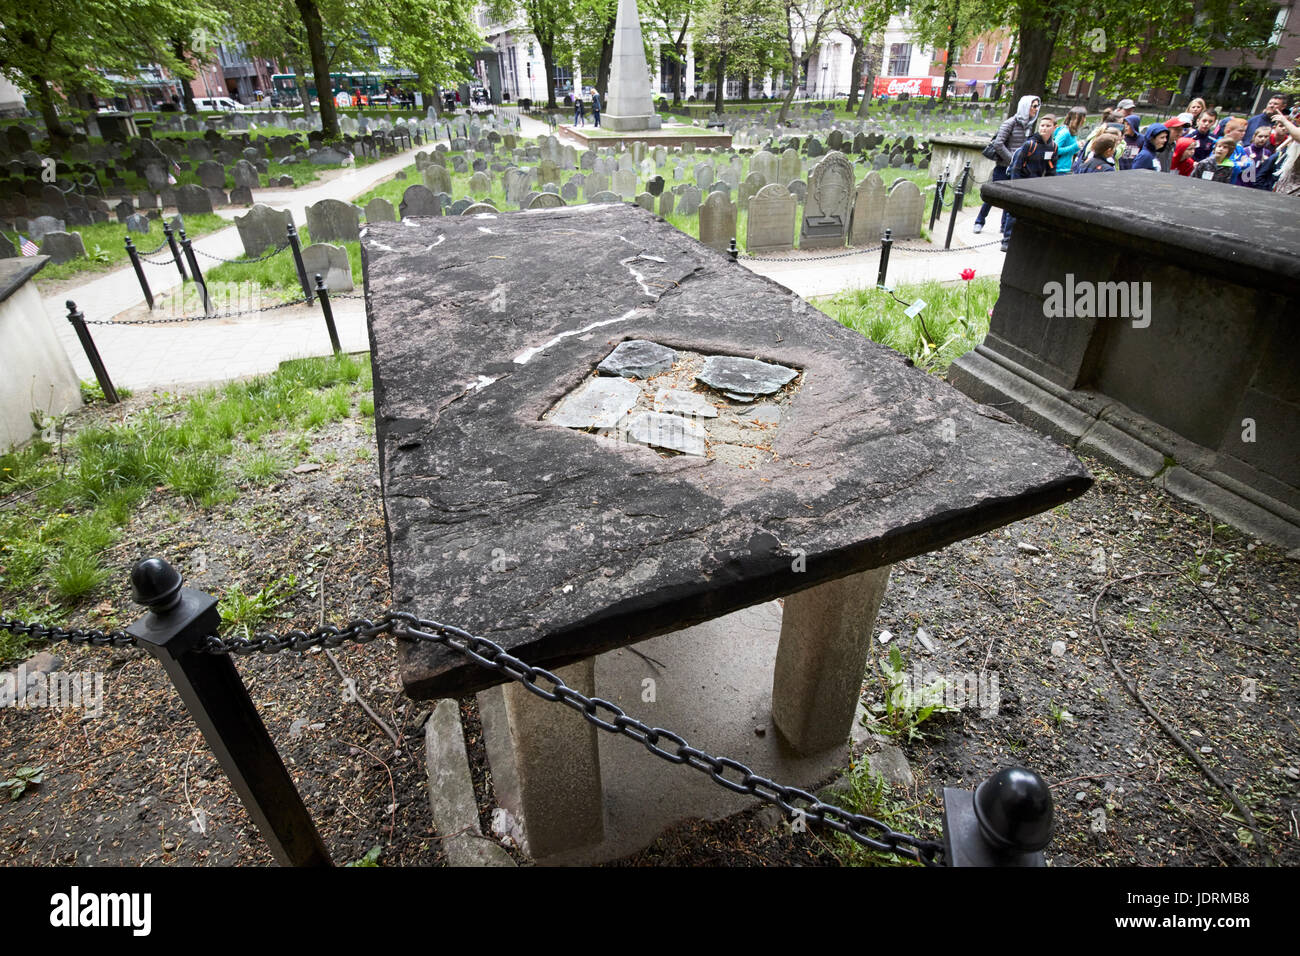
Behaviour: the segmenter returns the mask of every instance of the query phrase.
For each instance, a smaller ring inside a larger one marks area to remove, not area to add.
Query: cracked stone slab
[[[717,408],[710,404],[704,395],[679,389],[661,389],[656,392],[654,402],[659,411],[669,414],[708,418],[716,418],[718,414]]]
[[[580,388],[564,398],[546,418],[553,424],[573,428],[612,428],[632,409],[640,395],[640,389],[633,383],[624,379],[592,378],[583,384]]]
[[[680,416],[653,412],[644,412],[635,416],[622,427],[630,440],[643,444],[668,449],[690,455],[704,456],[706,449],[706,433],[701,424]]]
[[[369,225],[362,247],[375,382],[376,423],[394,605],[492,639],[531,664],[554,667],[931,550],[1051,508],[1086,491],[1091,478],[1068,450],[1022,426],[983,414],[973,400],[828,317],[794,308],[797,297],[632,205],[590,205],[497,215],[485,233],[479,220],[435,218]],[[798,390],[779,392],[783,422],[772,433],[771,452],[740,468],[715,458],[669,453],[552,424],[543,417],[624,340],[642,339],[699,355],[751,355],[800,372]],[[416,698],[457,697],[501,682],[502,677],[438,645],[400,643],[400,670],[405,692]],[[642,251],[661,258],[653,296],[622,261]],[[935,441],[934,428],[949,418],[954,441]],[[794,550],[805,553],[803,573],[791,572]]]
[[[670,369],[676,360],[676,352],[672,349],[646,340],[634,340],[620,343],[609,356],[597,366],[597,371],[604,375],[621,376],[627,378],[646,379]]]
[[[798,371],[782,366],[757,360],[723,355],[710,357],[697,378],[701,383],[729,394],[735,393],[746,396],[773,394],[798,376]]]

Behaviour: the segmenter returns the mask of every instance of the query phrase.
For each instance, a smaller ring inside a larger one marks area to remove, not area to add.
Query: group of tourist
[[[582,97],[581,90],[575,92],[573,99],[574,111],[574,126],[586,126],[586,106]],[[594,126],[601,127],[600,117],[601,103],[599,93],[594,87],[590,92],[590,102],[592,110]]]
[[[992,181],[1078,173],[1129,171],[1164,172],[1300,197],[1300,128],[1285,96],[1273,95],[1262,113],[1248,118],[1230,116],[1208,108],[1203,98],[1192,99],[1185,112],[1142,128],[1133,99],[1122,99],[1086,134],[1087,114],[1083,107],[1072,107],[1060,123],[1053,115],[1039,115],[1041,100],[1033,95],[1021,97],[1016,112],[1002,123],[985,151],[995,162]],[[1014,220],[1004,211],[1002,218],[1002,249],[1006,251]],[[991,207],[986,201],[977,214],[973,231],[981,232]]]

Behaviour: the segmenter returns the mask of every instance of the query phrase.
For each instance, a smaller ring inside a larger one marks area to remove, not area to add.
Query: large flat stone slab
[[[1078,461],[1059,446],[906,364],[898,355],[802,305],[793,295],[632,206],[582,206],[490,216],[372,224],[362,242],[394,605],[489,637],[529,661],[551,668],[933,549],[1051,507],[1085,492],[1091,481]],[[800,370],[802,384],[784,409],[767,454],[742,469],[716,458],[663,454],[650,447],[604,440],[542,419],[620,343],[635,338],[706,355],[739,355]],[[436,646],[402,646],[405,691],[416,697],[456,696],[501,682],[499,676]]]

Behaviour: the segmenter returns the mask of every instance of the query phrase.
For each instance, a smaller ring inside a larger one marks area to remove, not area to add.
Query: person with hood
[[[1056,125],[1055,116],[1043,115],[1039,120],[1036,134],[1028,137],[1014,155],[1007,169],[1011,180],[1056,175],[1056,165],[1054,133]],[[1006,252],[1015,218],[1007,215],[1000,250]]]
[[[1139,130],[1139,120],[1137,116],[1131,115],[1123,118],[1124,128],[1122,134],[1122,144],[1118,147],[1116,165],[1117,169],[1122,171],[1132,169],[1135,160],[1142,147],[1142,140]]]
[[[1178,139],[1185,135],[1187,124],[1181,117],[1172,117],[1162,122],[1169,134],[1165,147],[1158,153],[1161,169],[1166,172],[1173,173],[1173,153]]]
[[[1160,172],[1166,168],[1162,165],[1158,154],[1167,146],[1170,135],[1163,123],[1153,123],[1144,131],[1141,150],[1135,159],[1132,166],[1133,170],[1148,170]]]
[[[1056,128],[1054,135],[1054,140],[1057,154],[1056,159],[1056,174],[1061,175],[1069,173],[1083,145],[1083,141],[1078,136],[1087,118],[1087,110],[1080,106],[1074,106],[1068,111],[1065,124]]]
[[[1172,161],[1172,171],[1179,175],[1191,177],[1195,162],[1194,156],[1197,140],[1190,136],[1185,136],[1178,139],[1173,152]]]
[[[995,164],[990,181],[1002,181],[1010,178],[1007,169],[1015,152],[1024,142],[1028,136],[1041,103],[1040,97],[1027,95],[1022,97],[1014,114],[1003,121],[991,143],[996,153]],[[985,202],[978,211],[973,227],[973,232],[978,233],[982,231],[991,207],[991,203]],[[1002,233],[1006,233],[1009,216],[1004,210],[1002,214]]]
[[[1112,132],[1102,132],[1091,141],[1091,153],[1075,172],[1080,173],[1105,172],[1115,171],[1115,165],[1114,154],[1120,138]]]

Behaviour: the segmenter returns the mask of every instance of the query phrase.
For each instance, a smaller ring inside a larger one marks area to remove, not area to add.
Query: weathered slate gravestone
[[[60,220],[50,216],[39,216],[29,220],[28,227],[28,235],[34,241],[38,241],[47,234],[53,232],[62,232],[66,230],[66,224],[64,220]]]
[[[251,188],[244,186],[237,186],[229,192],[229,203],[232,205],[252,205],[254,201]]]
[[[260,186],[260,181],[257,168],[253,163],[247,160],[240,160],[234,166],[231,173],[236,187],[256,188]]]
[[[468,190],[471,194],[478,195],[485,195],[491,192],[492,186],[492,181],[486,172],[476,172],[469,178],[468,185]]]
[[[374,197],[364,207],[365,220],[367,224],[375,222],[396,221],[397,215],[391,202],[381,197]]]
[[[312,242],[333,242],[354,241],[359,239],[361,209],[353,204],[333,199],[324,199],[306,208],[307,228]]]
[[[268,250],[287,244],[287,229],[292,220],[292,213],[288,210],[278,210],[263,204],[257,204],[244,215],[235,217],[235,224],[242,243],[245,255],[250,258],[258,258]]]
[[[473,200],[467,198],[462,198],[455,201],[445,207],[446,216],[460,216],[467,209],[474,204]],[[533,193],[529,195],[529,201],[531,201],[531,197],[537,195]]]
[[[450,194],[452,190],[451,175],[445,167],[433,164],[429,164],[423,171],[424,184],[433,192],[442,192]]]
[[[681,191],[676,201],[678,215],[693,215],[697,213],[702,201],[702,193],[696,186],[685,186]]]
[[[771,183],[760,188],[748,202],[747,251],[752,254],[786,251],[793,248],[797,208],[797,201],[787,188],[777,183]]]
[[[900,179],[895,182],[890,189],[885,202],[883,228],[891,230],[893,239],[914,239],[920,237],[924,211],[924,199],[918,186],[910,180]]]
[[[637,187],[637,175],[632,171],[620,168],[613,175],[612,191],[616,192],[625,200],[630,200],[635,196]]]
[[[873,244],[879,242],[883,234],[885,213],[886,193],[883,181],[878,173],[871,171],[863,179],[856,190],[850,228],[849,245],[854,246]]]
[[[486,214],[497,214],[499,211],[491,202],[476,202],[467,207],[461,214],[463,216],[472,216]],[[550,194],[538,194],[541,196]],[[558,199],[558,196],[554,198]]]
[[[587,202],[591,204],[598,204],[619,203],[623,200],[615,193],[606,191],[596,193],[587,198]]]
[[[662,176],[656,175],[650,178],[647,182],[647,190],[652,196],[657,197],[663,193],[665,186],[665,182]]]
[[[787,148],[782,152],[779,163],[779,179],[787,182],[802,179],[803,175],[802,161],[799,154],[795,149]]]
[[[86,252],[81,234],[76,232],[51,231],[44,234],[40,246],[40,254],[50,256],[55,264],[86,257]]]
[[[398,208],[402,219],[414,217],[443,216],[443,205],[434,192],[424,185],[417,184],[407,187],[404,192]]]
[[[351,165],[355,162],[350,152],[332,147],[323,147],[316,150],[309,155],[309,162],[314,165]]]
[[[468,171],[469,167],[464,157],[460,155],[454,155],[450,158],[451,166],[451,171],[459,174],[463,174]]]
[[[610,191],[610,184],[608,175],[600,172],[593,172],[586,177],[583,186],[584,194],[591,202],[591,197],[596,194]]]
[[[128,232],[134,232],[140,234],[148,234],[150,229],[150,224],[148,219],[143,215],[137,213],[128,217],[125,223]]]
[[[832,152],[824,156],[814,167],[810,175],[800,234],[800,249],[810,249],[838,247],[845,245],[854,190],[852,165],[842,153]]]
[[[714,167],[712,163],[707,161],[701,161],[694,166],[694,179],[702,191],[707,190],[712,184],[714,180]]]
[[[529,203],[527,209],[540,209],[557,208],[567,205],[561,196],[557,194],[548,192],[543,192],[536,195]]]
[[[209,189],[214,188],[220,189],[224,188],[226,177],[225,169],[220,163],[212,161],[205,161],[198,164],[196,171],[201,185]]]
[[[558,164],[549,159],[544,159],[539,163],[537,172],[538,182],[542,183],[551,182],[559,182],[561,176]]]
[[[561,186],[560,193],[561,198],[567,203],[573,203],[578,201],[579,197],[579,184],[570,179]]]
[[[346,249],[342,246],[325,243],[314,242],[301,250],[303,263],[310,281],[314,287],[314,277],[318,274],[322,276],[326,289],[332,292],[349,292],[354,288],[349,260]]]
[[[750,163],[750,176],[757,174],[763,177],[763,184],[779,181],[780,173],[780,160],[777,156],[766,150],[762,150],[752,155]]]
[[[732,239],[736,237],[737,208],[723,193],[711,192],[699,209],[700,229],[700,241],[711,248],[723,252],[728,250]]]
[[[655,197],[648,192],[639,193],[635,198],[635,204],[653,213],[655,206]]]
[[[209,190],[202,186],[190,184],[178,187],[175,191],[175,206],[180,214],[213,214],[213,200]]]

